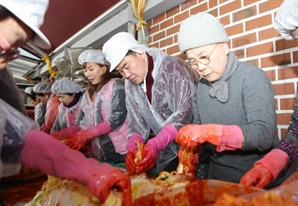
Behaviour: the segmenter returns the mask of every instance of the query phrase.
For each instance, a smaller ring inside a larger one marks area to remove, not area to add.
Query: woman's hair
[[[36,96],[44,97],[44,94],[42,93],[36,93]]]
[[[88,93],[89,97],[93,102],[93,94],[96,92],[100,91],[103,86],[113,78],[121,78],[122,76],[117,72],[109,72],[109,69],[110,65],[108,64],[102,65],[104,64],[95,63],[101,67],[107,66],[106,72],[102,75],[102,80],[99,84],[95,85],[93,85],[90,81],[88,84]],[[87,64],[86,62],[84,63],[83,64],[83,69],[85,69]]]

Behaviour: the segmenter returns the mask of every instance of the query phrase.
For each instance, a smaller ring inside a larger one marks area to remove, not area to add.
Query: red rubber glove
[[[131,206],[131,193],[130,178],[126,175],[118,168],[112,166],[106,163],[101,163],[92,158],[87,158],[80,152],[70,149],[61,142],[42,132],[32,130],[25,136],[24,143],[20,156],[20,160],[23,165],[33,169],[38,169],[45,173],[56,177],[72,179],[84,185],[87,185],[93,195],[97,196],[103,204],[108,197],[110,189],[116,187],[122,190],[123,194],[123,205],[127,206]]]
[[[126,163],[126,169],[128,170],[129,174],[139,174],[145,172],[153,167],[156,162],[157,158],[158,152],[164,149],[170,142],[174,141],[175,138],[177,134],[177,131],[175,127],[169,124],[163,128],[157,136],[152,139],[149,140],[144,146],[142,153],[142,159],[140,162],[136,163],[135,164],[134,160],[136,156],[137,150],[133,150],[128,152],[126,156],[125,165]]]
[[[238,126],[234,125],[227,126],[223,125],[215,124],[202,124],[204,125],[196,124],[190,124],[185,126],[180,129],[176,138],[176,142],[183,147],[197,146],[198,144],[202,144],[208,142],[212,144],[217,146],[217,151],[220,152],[226,150],[232,150],[241,149],[243,142],[243,135],[242,131]]]
[[[106,121],[97,125],[85,130],[82,130],[74,134],[65,137],[69,140],[64,141],[66,142],[64,143],[69,147],[73,149],[78,150],[83,146],[84,146],[86,142],[90,139],[106,134],[112,131],[112,129],[107,121]]]
[[[55,132],[51,133],[51,136],[55,138],[55,139],[59,139],[60,140],[64,138],[69,135],[74,134],[80,131],[80,129],[78,125],[73,125],[69,127],[61,130],[59,131],[53,131]]]
[[[288,161],[288,155],[283,151],[279,149],[274,149],[271,151],[260,160],[255,163],[252,169],[251,169],[241,178],[240,183],[241,184],[245,185],[258,187],[262,188],[264,187],[276,179],[278,175],[282,170],[285,166]]]

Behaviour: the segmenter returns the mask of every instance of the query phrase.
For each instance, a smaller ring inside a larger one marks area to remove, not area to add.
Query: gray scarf
[[[237,68],[238,60],[237,56],[235,56],[233,52],[229,52],[228,61],[228,63],[226,67],[222,77],[218,80],[212,83],[209,83],[210,88],[209,93],[210,96],[212,97],[216,97],[219,101],[223,103],[227,102],[229,95],[229,87],[227,81]]]

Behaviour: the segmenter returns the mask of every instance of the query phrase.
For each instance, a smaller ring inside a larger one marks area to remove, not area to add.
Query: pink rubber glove
[[[82,130],[74,134],[70,135],[65,138],[69,139],[65,141],[65,144],[69,147],[73,149],[78,150],[87,142],[87,140],[106,134],[112,131],[112,129],[107,121],[105,121],[88,129],[84,130]]]
[[[169,124],[168,123],[160,132],[160,133],[153,138],[148,141],[146,145],[145,144],[143,150],[142,155],[143,159],[139,162],[137,163],[136,174],[139,174],[145,172],[150,169],[155,165],[157,158],[158,152],[162,150],[171,142],[175,140],[177,133],[177,131],[175,127]]]
[[[241,184],[263,188],[264,187],[276,179],[279,173],[280,173],[287,163],[289,158],[287,154],[283,151],[279,149],[273,149],[260,160],[255,163],[252,169],[251,169],[241,178],[240,183]]]
[[[128,140],[127,149],[128,151],[137,150],[138,150],[138,146],[136,142],[135,142],[136,140],[144,144],[144,140],[145,141],[143,137],[141,135],[137,134],[134,134],[130,136]]]
[[[179,144],[183,147],[197,146],[198,144],[202,144],[208,142],[217,146],[216,151],[219,152],[226,150],[234,150],[242,148],[242,146],[244,139],[242,131],[238,126],[234,125],[230,125],[226,126],[227,125],[211,124],[202,124],[204,125],[196,124],[190,124],[185,126],[180,129],[177,136],[176,141]]]
[[[61,130],[59,131],[53,131],[55,132],[51,133],[51,136],[55,138],[60,140],[64,138],[69,135],[77,133],[79,130],[80,132],[80,129],[78,125],[73,125],[69,127]]]
[[[38,169],[45,173],[56,177],[72,179],[84,185],[87,185],[93,195],[97,196],[100,200],[101,203],[104,203],[109,194],[110,189],[116,186],[122,190],[123,194],[123,205],[130,206],[132,201],[131,199],[130,178],[126,175],[118,168],[112,166],[106,163],[101,163],[92,158],[87,158],[80,152],[70,149],[61,142],[42,132],[32,130],[26,135],[20,157],[21,164],[33,169]]]

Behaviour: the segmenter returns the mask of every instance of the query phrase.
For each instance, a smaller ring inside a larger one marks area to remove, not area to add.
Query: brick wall
[[[218,18],[225,27],[230,40],[230,46],[240,60],[251,63],[261,68],[265,71],[272,83],[275,90],[275,101],[278,129],[278,135],[282,138],[288,127],[293,110],[296,93],[296,87],[298,75],[298,40],[289,41],[285,41],[273,27],[276,12],[283,0],[188,0],[183,3],[160,15],[148,21],[150,32],[149,40],[150,42],[150,47],[157,47],[169,54],[185,59],[185,55],[180,54],[177,42],[177,35],[181,21],[182,21],[191,15],[199,12],[206,11]]]

